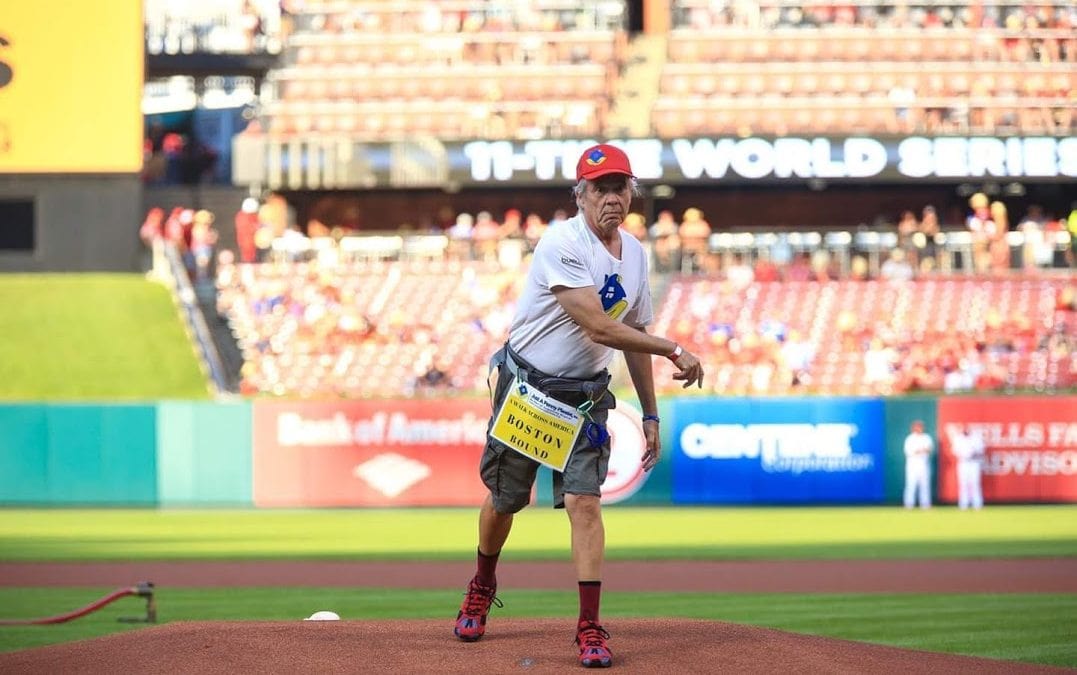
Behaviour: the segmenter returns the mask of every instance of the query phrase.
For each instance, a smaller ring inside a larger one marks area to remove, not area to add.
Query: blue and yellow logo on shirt
[[[615,320],[627,309],[628,305],[627,295],[621,284],[621,279],[620,275],[614,274],[606,275],[604,284],[599,293],[602,306],[606,314]]]

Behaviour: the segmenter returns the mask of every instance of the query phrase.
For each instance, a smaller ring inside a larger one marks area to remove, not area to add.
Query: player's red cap
[[[599,144],[586,149],[582,154],[577,164],[576,174],[577,180],[586,179],[590,180],[613,173],[618,173],[633,177],[628,157],[620,148],[607,144]]]

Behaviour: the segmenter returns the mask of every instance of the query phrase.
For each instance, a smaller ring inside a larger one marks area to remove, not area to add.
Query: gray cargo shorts
[[[493,414],[488,425],[486,443],[480,464],[480,477],[491,493],[495,510],[501,513],[517,513],[530,503],[532,490],[540,464],[489,436],[493,421],[515,378],[505,364],[498,366],[497,383],[493,392]],[[555,508],[564,508],[564,494],[601,496],[601,486],[607,475],[610,452],[609,437],[595,448],[585,433],[581,432],[566,465],[564,472],[553,471],[553,499]],[[608,389],[609,375],[604,372],[594,380],[578,380],[547,376],[529,366],[516,355],[515,360],[528,384],[561,401],[573,405],[578,405],[588,398],[585,390],[590,389],[597,398],[590,412],[591,420],[605,428],[609,410],[615,406],[615,397]]]

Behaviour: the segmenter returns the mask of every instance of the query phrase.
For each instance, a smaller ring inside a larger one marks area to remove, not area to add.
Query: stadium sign
[[[674,403],[673,500],[679,504],[738,504],[877,503],[883,499],[883,441],[884,409],[881,399],[814,399],[792,400],[752,399],[716,403],[713,399],[675,399]]]
[[[257,507],[471,506],[479,504],[486,493],[477,472],[490,405],[486,399],[446,399],[433,404],[426,400],[256,401],[253,405],[252,500]]]
[[[1003,139],[991,137],[911,137],[887,140],[868,137],[829,138],[823,137],[742,138],[722,137],[715,138],[641,139],[613,142],[625,149],[640,180],[655,181],[862,179],[985,178],[1077,178],[1077,138],[1017,137]],[[572,181],[579,153],[593,141],[589,140],[506,142],[475,141],[462,146],[468,172],[467,183]]]
[[[984,439],[986,454],[983,465],[983,493],[986,502],[1077,502],[1077,422],[1073,414],[1077,401],[1074,396],[1034,397],[943,397],[938,402],[939,456],[938,482],[940,498],[944,501],[957,501],[956,461],[951,448],[951,434],[959,428],[979,434]]]
[[[776,138],[765,137],[651,138],[611,141],[626,150],[638,178],[645,183],[691,184],[800,183],[823,180],[829,182],[910,182],[924,180],[1009,180],[1064,181],[1077,177],[1077,137],[834,137],[791,136]],[[233,143],[233,180],[238,184],[260,184],[274,189],[395,188],[438,188],[453,190],[467,187],[564,185],[574,181],[576,162],[582,150],[595,143],[595,139],[447,142],[427,137],[388,143],[370,143],[332,136],[314,136],[284,140],[240,134]]]
[[[45,173],[137,173],[142,167],[143,120],[141,111],[144,51],[141,0],[111,0],[107,2],[73,2],[63,3],[5,2],[0,20],[0,174]]]
[[[747,459],[758,460],[764,472],[802,473],[811,471],[834,472],[871,470],[875,458],[870,454],[854,452],[850,440],[859,432],[856,425],[839,423],[821,424],[787,423],[783,424],[708,424],[694,423],[684,428],[679,439],[684,455],[693,459]]]

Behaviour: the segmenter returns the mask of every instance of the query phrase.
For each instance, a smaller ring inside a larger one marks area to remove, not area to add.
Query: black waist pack
[[[520,356],[506,343],[494,356],[491,361],[492,366],[505,365],[513,375],[547,395],[563,403],[574,406],[579,406],[590,400],[597,405],[606,394],[611,378],[608,370],[603,370],[591,378],[585,379],[553,376],[540,371]]]

